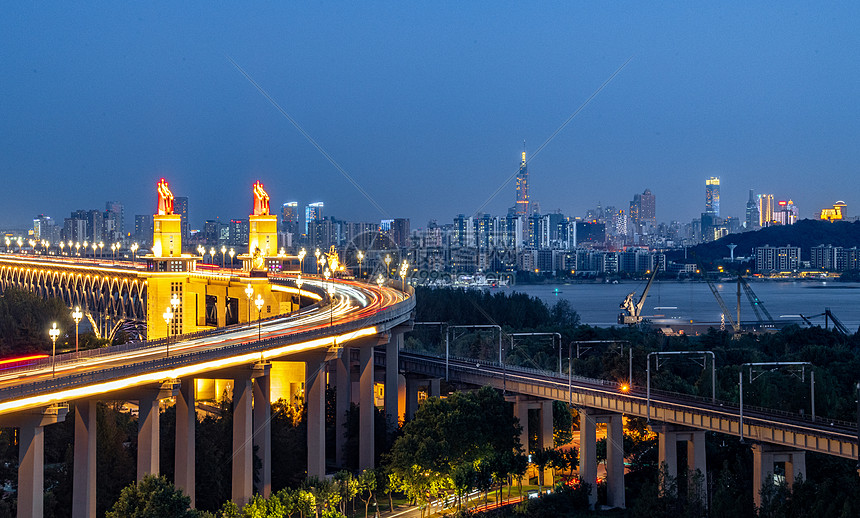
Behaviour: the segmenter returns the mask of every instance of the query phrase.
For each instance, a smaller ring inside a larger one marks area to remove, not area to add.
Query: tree
[[[106,514],[106,518],[196,518],[199,514],[190,508],[190,498],[184,494],[165,478],[147,474],[139,483],[134,483],[123,489],[119,499]]]
[[[365,518],[367,518],[369,505],[372,498],[375,502],[375,496],[377,489],[377,475],[375,469],[369,469],[362,471],[357,480],[358,484],[358,493],[360,497],[365,504]]]
[[[457,500],[457,505],[458,509],[462,509],[462,499],[475,485],[476,472],[473,464],[469,463],[463,463],[454,467],[451,474],[452,482]]]

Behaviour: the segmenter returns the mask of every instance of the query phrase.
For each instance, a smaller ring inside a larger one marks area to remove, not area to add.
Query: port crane
[[[728,321],[731,326],[734,333],[737,334],[741,332],[740,323],[733,318],[731,312],[725,303],[714,283],[709,276],[701,261],[698,257],[696,257],[697,265],[710,290],[719,304],[725,320]],[[738,305],[739,307],[740,291],[740,287],[738,293]]]
[[[738,283],[740,287],[742,287],[747,297],[759,323],[760,324],[766,324],[775,325],[775,321],[765,307],[763,302],[757,296],[745,278],[738,274]],[[738,322],[740,322],[740,304],[738,304]]]
[[[654,269],[651,276],[648,281],[642,294],[638,301],[634,302],[636,291],[629,293],[619,307],[624,311],[618,315],[618,323],[630,326],[634,326],[640,324],[643,320],[641,313],[647,295],[659,269],[659,263]]]
[[[807,317],[801,314],[800,316],[806,324],[812,327],[815,325],[810,319],[825,316],[825,330],[829,327],[828,321],[833,322],[833,328],[843,335],[848,336],[852,334],[844,324],[831,312],[830,308],[825,308],[824,313],[819,314]]]

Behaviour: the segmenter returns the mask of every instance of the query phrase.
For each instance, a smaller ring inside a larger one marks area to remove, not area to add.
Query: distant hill
[[[737,244],[734,256],[752,256],[753,248],[766,245],[777,246],[793,245],[801,247],[801,260],[809,260],[811,247],[830,244],[847,248],[860,247],[860,222],[829,222],[817,220],[805,219],[793,225],[768,227],[760,230],[729,235],[716,241],[698,245],[688,250],[688,261],[693,262],[696,258],[689,252],[693,252],[706,264],[712,264],[731,254],[726,244]],[[674,261],[683,261],[684,251],[674,251],[666,254],[668,259]]]

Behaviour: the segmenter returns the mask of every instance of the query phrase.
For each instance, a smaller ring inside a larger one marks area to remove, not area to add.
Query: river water
[[[798,313],[808,317],[820,314],[827,308],[853,333],[860,325],[860,283],[821,281],[760,281],[749,283],[774,320],[799,320]],[[512,290],[538,297],[551,305],[560,298],[568,300],[581,317],[581,323],[604,327],[616,325],[621,303],[629,292],[637,292],[633,300],[638,300],[647,281],[623,281],[618,284],[598,284],[592,283],[568,284],[520,285],[494,290]],[[705,282],[654,281],[642,310],[643,317],[691,319],[697,322],[720,322],[721,309]],[[726,282],[715,283],[725,303],[734,317],[737,305],[737,282]],[[746,295],[741,291],[741,321],[755,321],[755,316]],[[824,326],[824,316],[810,319],[816,324]]]

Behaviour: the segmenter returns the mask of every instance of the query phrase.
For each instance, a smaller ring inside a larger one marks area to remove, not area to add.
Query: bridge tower
[[[253,186],[253,213],[249,215],[249,224],[248,253],[239,256],[243,263],[243,269],[253,277],[266,275],[266,271],[299,273],[300,262],[297,256],[288,256],[283,252],[279,252],[278,243],[278,215],[270,214],[269,205],[269,197],[261,182],[257,181]]]

